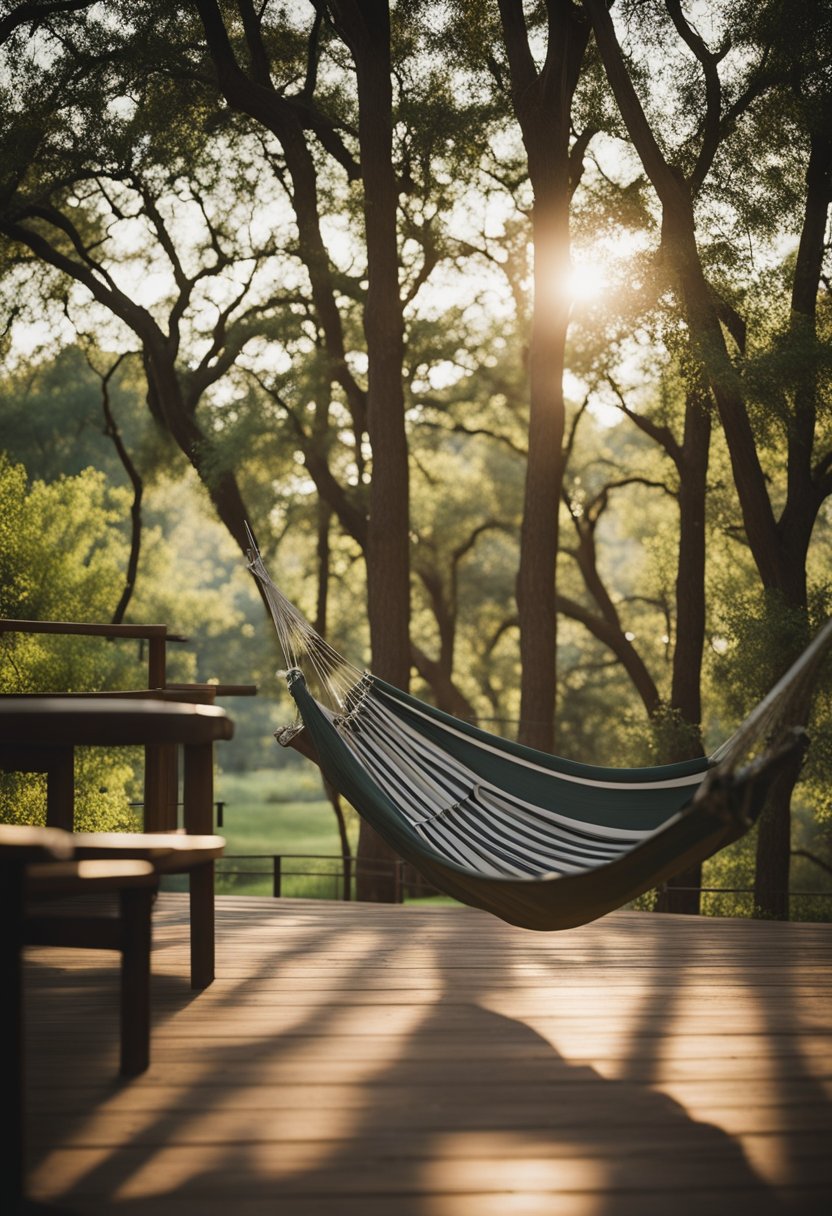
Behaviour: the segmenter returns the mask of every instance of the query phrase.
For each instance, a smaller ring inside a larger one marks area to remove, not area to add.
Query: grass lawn
[[[320,779],[311,764],[291,764],[283,767],[246,773],[219,773],[214,797],[225,802],[223,827],[218,829],[227,841],[226,854],[218,866],[216,890],[220,894],[273,895],[273,854],[281,855],[281,892],[286,896],[340,899],[344,890],[340,875],[340,842],[335,815],[322,790]],[[359,822],[357,814],[348,804],[343,804],[353,855],[357,846]],[[455,903],[450,897],[436,896],[430,902]]]
[[[340,847],[336,818],[312,766],[290,766],[247,773],[219,773],[215,797],[225,802],[223,826],[220,830],[227,840],[226,855],[218,868],[217,893],[272,895],[272,855],[281,854],[283,875],[282,890],[284,895],[331,898],[339,897],[338,883],[333,877],[311,877],[310,871],[328,873],[337,868],[333,863],[312,860],[316,857],[339,857]],[[352,848],[357,844],[358,820],[352,808],[345,808]]]
[[[320,782],[310,764],[308,775],[304,770],[288,769],[263,770],[247,773],[219,773],[216,783],[216,797],[225,801],[223,833],[228,842],[227,853],[290,853],[339,854],[340,846],[335,815],[323,792]],[[352,808],[345,807],[351,843],[356,845],[358,832],[358,818]]]

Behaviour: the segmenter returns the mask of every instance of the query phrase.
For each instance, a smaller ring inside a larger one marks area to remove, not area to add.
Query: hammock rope
[[[403,858],[410,861],[438,888],[514,923],[537,929],[567,928],[604,914],[742,835],[756,818],[772,769],[788,760],[801,743],[783,732],[796,705],[803,705],[832,638],[832,620],[728,741],[710,757],[650,768],[620,769],[586,765],[537,752],[451,717],[348,662],[322,638],[272,581],[250,534],[249,568],[260,583],[271,612],[288,669],[283,673],[301,716],[298,724],[274,733],[284,746],[300,728],[308,731],[325,775]],[[318,684],[318,696],[307,687],[305,672]]]

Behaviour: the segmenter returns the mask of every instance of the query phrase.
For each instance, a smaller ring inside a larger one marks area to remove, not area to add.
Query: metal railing
[[[832,891],[812,891],[790,890],[783,893],[788,903],[791,919],[810,920],[832,920]],[[719,908],[721,896],[744,897],[743,902],[747,904],[749,915],[754,911],[754,887],[673,886],[664,883],[657,889],[660,895],[683,893],[684,894],[698,893],[703,896],[702,905]],[[824,901],[830,904],[824,915],[812,916],[806,914],[823,908]],[[710,914],[717,915],[725,914],[718,911]],[[800,915],[793,915],[799,911]]]
[[[367,861],[329,854],[271,853],[267,854],[225,854],[217,863],[217,886],[220,893],[226,888],[255,887],[254,893],[279,898],[285,896],[347,900],[355,898],[357,878],[387,879],[391,887],[392,902],[401,903],[407,899],[439,894],[412,866],[400,860],[385,861],[378,859]],[[789,891],[788,896],[792,909],[804,913],[799,919],[830,919],[832,908],[826,916],[805,916],[806,911],[812,911],[812,901],[832,901],[832,891]],[[719,897],[754,896],[753,887],[672,887],[673,892],[698,892],[715,904]]]
[[[410,865],[399,859],[388,861],[377,859],[367,861],[339,855],[286,853],[269,854],[227,854],[218,860],[216,867],[217,888],[220,892],[227,886],[254,886],[261,895],[269,893],[275,899],[286,895],[350,900],[356,897],[356,887],[360,880],[378,880],[387,884],[392,897],[392,902],[403,903],[406,898],[415,898],[438,893]]]

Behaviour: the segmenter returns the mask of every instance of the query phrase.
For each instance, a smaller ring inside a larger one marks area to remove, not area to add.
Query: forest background
[[[442,1],[107,3],[3,0],[0,9],[0,308],[5,363],[0,388],[0,614],[11,618],[163,621],[192,639],[174,661],[173,678],[258,682],[257,703],[232,707],[241,728],[225,763],[243,769],[273,764],[279,655],[243,558],[247,519],[277,580],[339,651],[454,713],[548,750],[599,764],[659,763],[701,753],[725,738],[830,614],[832,458],[829,205],[832,198],[832,8],[827,0],[650,0]],[[830,679],[818,698],[808,765],[776,782],[755,836],[709,867],[707,882],[753,886],[757,915],[787,916],[789,881],[817,889],[830,876]],[[3,690],[130,684],[136,656],[3,634],[0,656]],[[132,789],[127,757],[117,772],[88,774],[102,820],[117,821]],[[361,856],[385,856],[385,846],[362,825]],[[699,897],[678,894],[673,907],[693,911]],[[22,795],[6,785],[6,815]]]

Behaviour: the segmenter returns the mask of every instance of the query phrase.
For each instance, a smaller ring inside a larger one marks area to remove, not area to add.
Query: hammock
[[[325,642],[271,580],[250,535],[249,568],[262,585],[288,666],[285,677],[303,723],[274,732],[285,746],[300,729],[308,732],[324,775],[403,859],[412,863],[431,884],[450,895],[515,925],[542,930],[570,928],[603,916],[742,836],[756,821],[774,770],[793,760],[806,741],[802,732],[783,733],[789,707],[811,684],[832,635],[832,620],[730,740],[711,756],[664,766],[625,769],[597,767],[552,756],[492,735],[420,701],[374,675],[354,668]],[[740,768],[754,741],[769,740],[762,754]],[[311,694],[300,663],[321,687],[321,697]]]

